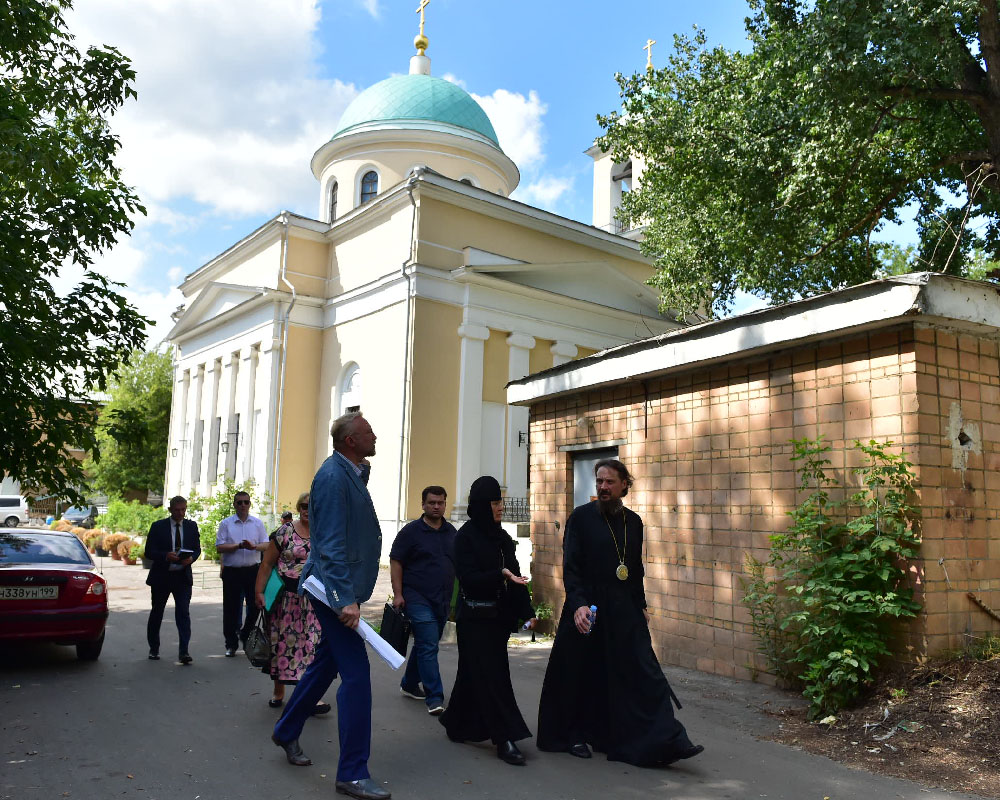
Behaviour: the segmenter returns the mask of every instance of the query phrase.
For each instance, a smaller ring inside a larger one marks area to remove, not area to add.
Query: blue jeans
[[[341,623],[333,610],[318,601],[311,605],[322,628],[322,637],[312,662],[303,674],[273,732],[278,741],[286,742],[298,739],[305,724],[339,672],[342,682],[337,692],[337,717],[340,748],[336,781],[352,781],[370,777],[367,765],[370,755],[371,733],[371,702],[372,698],[369,661],[364,641],[357,633]]]
[[[413,646],[401,684],[402,689],[412,690],[417,688],[418,683],[422,685],[426,695],[426,704],[429,709],[442,705],[444,700],[444,689],[437,660],[438,644],[444,629],[446,619],[437,617],[429,606],[421,604],[406,604],[403,609],[410,622],[414,640]]]

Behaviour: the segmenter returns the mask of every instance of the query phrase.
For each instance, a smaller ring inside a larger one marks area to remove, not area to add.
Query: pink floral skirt
[[[284,684],[296,684],[313,660],[316,648],[321,638],[321,629],[308,598],[289,591],[284,591],[279,600],[268,615],[272,653],[272,658],[268,672],[272,679]]]

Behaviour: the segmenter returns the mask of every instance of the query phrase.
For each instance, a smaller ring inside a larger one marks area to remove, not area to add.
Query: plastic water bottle
[[[597,610],[597,606],[592,604],[589,608],[589,613],[590,627],[587,632],[587,636],[593,629],[593,627],[596,622]]]

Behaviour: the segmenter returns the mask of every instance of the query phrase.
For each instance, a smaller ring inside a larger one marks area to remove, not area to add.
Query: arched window
[[[373,170],[367,172],[362,178],[360,196],[360,204],[364,204],[374,199],[378,192],[378,174]]]
[[[352,362],[344,371],[340,384],[340,391],[339,416],[353,411],[360,411],[362,403],[362,389],[360,367]]]
[[[329,221],[332,222],[336,220],[337,214],[338,190],[338,183],[334,181],[330,189],[329,216]]]

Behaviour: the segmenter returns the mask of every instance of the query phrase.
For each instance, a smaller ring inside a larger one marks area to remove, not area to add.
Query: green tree
[[[737,290],[780,302],[865,281],[879,274],[881,246],[871,236],[915,206],[920,236],[917,268],[961,272],[970,252],[978,248],[994,261],[1000,253],[1000,22],[997,0],[750,0],[752,15],[747,21],[749,52],[709,48],[703,32],[677,37],[669,63],[659,70],[618,78],[623,110],[599,118],[606,131],[600,145],[620,161],[637,156],[647,165],[639,189],[626,195],[621,214],[628,223],[648,225],[643,249],[655,262],[664,307],[726,314]]]
[[[105,388],[108,364],[117,364],[144,341],[146,321],[118,291],[117,285],[93,269],[94,258],[133,228],[132,215],[145,212],[134,193],[123,183],[114,159],[120,144],[109,128],[109,119],[134,93],[131,63],[115,47],[91,47],[81,53],[67,29],[62,13],[71,6],[69,0],[10,0],[0,7],[0,320],[0,432],[0,469],[25,485],[80,501],[78,489],[84,478],[82,463],[71,454],[73,449],[91,450],[97,443],[95,428],[97,409],[87,398],[89,387]],[[82,273],[77,285],[60,293],[52,282],[65,269]]]
[[[97,432],[97,448],[92,459],[85,465],[94,488],[109,495],[122,495],[130,491],[163,491],[172,388],[172,352],[150,352],[136,351],[116,371],[106,387],[110,399],[100,411]]]

